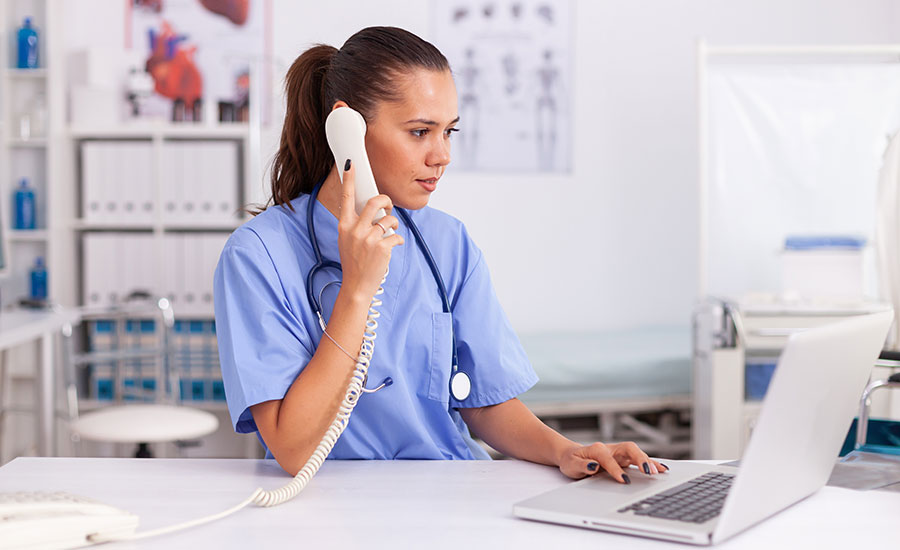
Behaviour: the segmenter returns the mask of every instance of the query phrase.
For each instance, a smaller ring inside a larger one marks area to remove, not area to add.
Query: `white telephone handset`
[[[326,119],[325,128],[327,141],[332,151],[342,184],[344,175],[343,166],[347,159],[351,160],[352,165],[355,169],[355,205],[357,214],[361,213],[368,200],[379,194],[365,148],[366,123],[361,114],[348,107],[340,107],[333,110]],[[379,209],[374,218],[377,222],[386,215],[384,209]],[[385,237],[394,234],[393,229],[389,228],[385,231]]]
[[[348,424],[349,418],[359,399],[365,393],[364,386],[369,364],[374,351],[375,330],[378,326],[377,320],[380,315],[376,308],[383,303],[378,298],[384,291],[380,285],[371,302],[362,343],[352,377],[336,417],[312,455],[290,483],[272,492],[259,488],[247,499],[239,505],[218,514],[172,526],[126,536],[95,535],[88,538],[88,542],[105,542],[146,538],[180,530],[210,522],[230,515],[251,504],[267,507],[280,504],[293,498],[302,491],[324,462],[337,440]],[[362,115],[348,107],[340,107],[332,111],[326,119],[326,138],[333,153],[343,185],[343,165],[348,158],[355,167],[356,195],[355,205],[357,213],[361,212],[367,201],[378,193],[365,148],[366,125]],[[375,217],[376,221],[386,215],[381,208]],[[392,229],[388,227],[385,236],[395,234]]]

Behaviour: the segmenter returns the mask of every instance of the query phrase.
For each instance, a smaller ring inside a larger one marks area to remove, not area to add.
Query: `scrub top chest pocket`
[[[442,312],[434,312],[432,316],[432,324],[433,336],[430,361],[430,379],[428,389],[428,398],[448,404],[450,392],[449,386],[452,364],[452,317],[450,313]]]

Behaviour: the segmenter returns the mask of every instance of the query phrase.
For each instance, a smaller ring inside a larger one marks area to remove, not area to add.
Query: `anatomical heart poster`
[[[131,71],[142,71],[146,92],[157,106],[155,116],[163,116],[175,122],[246,122],[249,115],[250,86],[254,85],[250,76],[258,74],[261,84],[269,81],[262,71],[266,66],[266,29],[271,18],[271,0],[128,0],[130,13],[127,40],[142,64]],[[139,96],[141,85],[128,93]],[[268,97],[267,89],[257,97]],[[136,116],[142,106],[135,105]]]

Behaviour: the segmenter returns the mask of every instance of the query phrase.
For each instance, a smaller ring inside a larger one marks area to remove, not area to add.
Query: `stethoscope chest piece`
[[[462,401],[469,397],[471,389],[471,381],[469,377],[465,372],[457,371],[451,375],[450,384],[450,390],[452,398],[458,401]]]

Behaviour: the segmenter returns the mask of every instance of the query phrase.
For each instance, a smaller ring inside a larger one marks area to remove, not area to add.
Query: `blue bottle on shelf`
[[[33,190],[29,187],[27,178],[20,179],[20,185],[14,195],[14,229],[21,230],[36,229],[36,215],[35,194]]]
[[[31,18],[26,16],[22,27],[18,29],[17,36],[18,51],[17,60],[17,68],[22,69],[33,69],[38,67],[38,35],[36,31],[32,26]]]
[[[47,272],[45,267],[43,257],[37,257],[34,266],[31,271],[30,276],[30,297],[35,300],[46,300],[48,294],[47,289]]]

